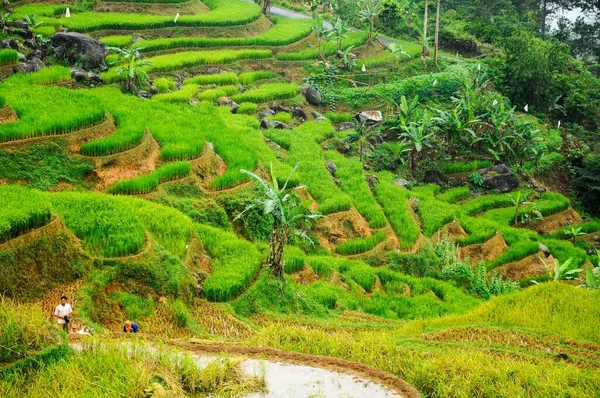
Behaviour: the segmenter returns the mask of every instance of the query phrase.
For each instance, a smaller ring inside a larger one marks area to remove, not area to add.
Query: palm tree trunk
[[[441,0],[437,0],[436,19],[435,34],[434,55],[434,60],[437,64],[438,61],[439,43],[439,32],[440,16]]]
[[[428,0],[425,0],[424,20],[423,31],[423,48],[422,57],[424,58],[429,56],[429,50],[427,42],[427,37],[428,15]]]

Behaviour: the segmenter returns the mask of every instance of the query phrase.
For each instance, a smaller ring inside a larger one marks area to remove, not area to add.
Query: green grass
[[[360,214],[368,221],[371,228],[384,228],[387,224],[387,220],[383,211],[375,199],[367,183],[363,176],[363,169],[362,164],[357,158],[348,158],[334,151],[326,151],[324,154],[326,160],[331,161],[337,165],[336,177],[339,181],[340,188],[347,194],[351,196],[353,203]]]
[[[107,190],[111,193],[116,194],[135,195],[148,193],[155,190],[158,186],[161,183],[177,179],[184,177],[190,174],[191,170],[191,166],[189,162],[176,162],[163,165],[150,174],[131,179],[119,181]]]
[[[375,186],[373,190],[399,241],[400,247],[406,250],[411,249],[417,240],[419,233],[419,229],[415,221],[411,216],[409,212],[408,193],[406,189],[398,187],[394,183],[394,176],[388,172],[382,172],[378,174],[380,182]]]
[[[145,52],[182,48],[231,47],[254,46],[266,46],[271,47],[288,45],[307,37],[311,32],[310,28],[304,19],[279,19],[275,18],[275,25],[266,31],[251,37],[228,37],[216,38],[194,37],[161,38],[149,40],[142,40],[135,43],[135,47],[140,48]],[[124,41],[124,39],[116,38],[111,41]]]
[[[210,65],[230,63],[235,61],[249,59],[261,59],[270,58],[272,54],[271,50],[242,49],[240,50],[224,50],[192,51],[180,52],[172,54],[159,55],[154,57],[147,58],[151,65],[143,68],[148,73],[173,71],[181,68],[205,65]],[[111,83],[125,79],[125,74],[117,75],[118,67],[114,67],[101,75],[107,83]]]
[[[257,20],[261,14],[260,8],[256,4],[248,3],[238,0],[207,0],[203,2],[212,9],[209,13],[194,15],[182,15],[175,24],[173,16],[127,13],[111,13],[87,12],[73,13],[69,19],[64,17],[65,5],[28,5],[15,8],[14,18],[20,18],[25,15],[38,15],[45,25],[65,27],[72,31],[85,32],[114,29],[119,30],[139,30],[181,26],[212,27],[222,27],[243,25]],[[64,15],[56,19],[58,14]]]
[[[251,89],[243,93],[233,96],[233,100],[237,102],[247,102],[262,103],[282,99],[294,98],[298,93],[298,85],[294,83],[267,83],[255,88]]]
[[[0,186],[0,243],[7,241],[46,224],[51,221],[52,207],[45,201],[43,196],[37,192],[21,186],[14,185],[12,186]]]
[[[5,50],[0,50],[0,65],[13,64],[17,62],[18,62],[18,53],[16,50],[8,49],[3,49]]]
[[[372,235],[368,237],[349,240],[337,246],[335,250],[338,254],[347,255],[354,255],[362,253],[367,252],[375,247],[386,239],[386,233],[382,231],[377,231]]]

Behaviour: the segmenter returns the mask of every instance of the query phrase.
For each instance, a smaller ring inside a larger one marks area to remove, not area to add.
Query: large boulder
[[[239,107],[239,105],[229,97],[222,97],[217,100],[217,105],[221,106],[225,106],[229,107],[232,113],[236,113]]]
[[[18,43],[15,39],[9,38],[1,41],[0,42],[0,49],[9,49],[18,50],[19,48]]]
[[[489,168],[477,170],[483,179],[483,184],[484,188],[492,190],[497,190],[501,192],[508,192],[518,187],[519,183],[518,179],[509,167],[504,164],[500,164]]]
[[[318,106],[322,104],[322,98],[321,94],[318,90],[311,86],[301,86],[300,89],[301,93],[303,94],[307,101],[309,103],[314,106]]]
[[[86,85],[95,86],[103,84],[103,78],[97,74],[93,72],[84,70],[84,69],[77,67],[71,67],[71,75],[72,79],[79,83],[86,84]]]
[[[45,63],[38,58],[31,58],[28,62],[24,63],[19,63],[12,68],[15,73],[31,73],[36,72],[40,70],[45,67]]]
[[[292,111],[293,115],[298,118],[304,121],[305,121],[309,118],[308,117],[304,110],[300,107],[294,107]]]
[[[279,121],[273,120],[269,120],[263,119],[260,126],[263,129],[282,129],[291,130],[291,128],[287,125]]]
[[[63,60],[71,64],[79,64],[84,68],[90,70],[99,70],[104,71],[108,69],[105,63],[105,57],[109,53],[105,44],[89,36],[74,32],[60,32],[51,37],[51,42],[54,47],[55,55],[58,59]]]
[[[337,165],[333,162],[327,162],[326,165],[326,167],[330,174],[334,177],[335,177],[338,168]]]
[[[372,125],[378,124],[379,123],[383,121],[383,117],[381,112],[379,111],[364,111],[357,113],[354,117],[357,121],[363,124]]]

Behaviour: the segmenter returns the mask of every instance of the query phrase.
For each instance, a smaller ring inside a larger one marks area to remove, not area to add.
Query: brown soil
[[[312,355],[264,347],[246,347],[225,343],[212,343],[198,342],[191,340],[190,343],[184,343],[173,341],[169,342],[176,346],[193,352],[215,354],[220,353],[224,353],[243,356],[253,358],[266,359],[295,364],[315,367],[353,375],[378,383],[395,391],[403,397],[407,398],[420,397],[419,392],[403,380],[392,374],[380,370],[368,365],[339,358],[316,355]]]
[[[306,187],[307,186],[300,186],[296,188],[295,189],[298,194],[298,195],[302,201],[308,201],[308,200],[312,201],[310,208],[313,212],[317,212],[318,210],[318,202],[311,196]]]
[[[199,185],[206,189],[209,189],[211,184],[214,179],[225,174],[227,170],[227,165],[223,159],[215,152],[210,143],[205,142],[202,155],[197,159],[192,162],[192,168],[194,176],[197,178]]]
[[[292,278],[296,284],[300,284],[307,285],[312,284],[319,280],[319,276],[314,272],[310,266],[306,266],[300,271],[296,273],[291,275],[291,279]]]
[[[458,221],[454,221],[441,228],[438,232],[434,233],[430,239],[432,244],[436,244],[443,240],[447,240],[454,243],[457,239],[466,237],[467,234],[462,227]]]
[[[527,223],[527,227],[534,230],[540,234],[551,233],[569,226],[578,224],[583,221],[580,215],[573,209],[571,208],[566,210],[546,217],[542,220],[538,220]]]
[[[459,247],[459,258],[467,260],[473,265],[477,264],[483,261],[489,261],[502,255],[508,247],[501,233],[496,231],[496,234],[490,239],[482,244],[478,244],[461,247]]]
[[[2,106],[4,107],[0,107],[0,124],[10,123],[13,122],[17,122],[19,119],[13,108],[9,106]]]
[[[366,221],[354,207],[350,210],[329,214],[316,222],[314,229],[319,241],[322,246],[332,250],[338,245],[344,242],[355,238],[371,236],[371,232]]]
[[[344,277],[336,271],[333,271],[331,276],[328,282],[329,284],[341,287],[346,291],[350,291],[350,288],[346,282]]]
[[[545,259],[545,255],[541,252],[527,257],[521,260],[503,265],[494,269],[500,275],[512,280],[518,281],[522,279],[545,275],[547,274],[547,270],[540,257],[549,264],[553,264],[553,257],[551,256]]]
[[[208,12],[211,10],[201,2],[192,0],[187,2],[174,4],[164,3],[144,3],[122,2],[99,1],[93,11],[97,12],[130,13],[137,13],[161,15],[172,15],[173,19],[178,11],[182,15],[194,15]]]
[[[105,157],[93,158],[89,158],[96,162],[97,168],[97,173],[100,180],[96,188],[101,191],[103,191],[116,182],[120,180],[132,178],[149,173],[155,170],[159,161],[160,150],[160,146],[153,138],[151,134],[147,132],[140,145],[128,151],[123,152]]]

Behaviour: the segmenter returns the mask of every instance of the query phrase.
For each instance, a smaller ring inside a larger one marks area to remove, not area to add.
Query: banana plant
[[[116,52],[125,65],[120,67],[116,71],[118,76],[126,74],[125,89],[128,92],[133,92],[144,84],[150,80],[150,79],[144,68],[152,65],[151,61],[145,60],[137,60],[138,51],[142,50],[144,48],[139,48],[132,46],[130,48],[125,50],[118,47],[108,47],[109,51]]]
[[[548,265],[546,261],[540,257],[539,258],[546,268],[548,272],[548,276],[555,281],[560,280],[571,280],[576,279],[583,270],[578,268],[578,269],[573,268],[572,263],[572,258],[570,258],[561,264],[558,259],[554,258],[552,266]]]
[[[521,208],[523,208],[533,202],[528,201],[528,196],[529,198],[530,193],[526,193],[524,194],[519,190],[515,196],[508,194],[504,194],[510,198],[515,210],[515,214],[513,224],[516,226],[518,223]]]
[[[383,9],[383,4],[382,0],[364,0],[361,4],[362,9],[360,10],[358,14],[361,20],[365,21],[367,23],[368,33],[368,40],[372,42],[374,30],[374,25],[377,18]]]
[[[600,266],[594,268],[586,267],[586,278],[584,286],[590,289],[596,290],[600,289]]]
[[[571,239],[573,244],[575,245],[578,237],[586,235],[586,233],[582,232],[582,228],[581,227],[577,228],[573,226],[569,229],[562,232]]]
[[[332,25],[332,29],[329,33],[329,36],[335,39],[337,52],[340,52],[342,49],[342,43],[343,39],[347,37],[347,33],[349,30],[347,22],[338,16],[336,20]]]
[[[424,112],[422,121],[418,124],[413,122],[406,126],[401,127],[402,132],[399,134],[399,138],[405,142],[410,149],[409,152],[408,166],[412,173],[416,169],[418,161],[424,149],[428,147],[432,147],[434,142],[435,132],[430,131],[430,116],[428,112]]]

